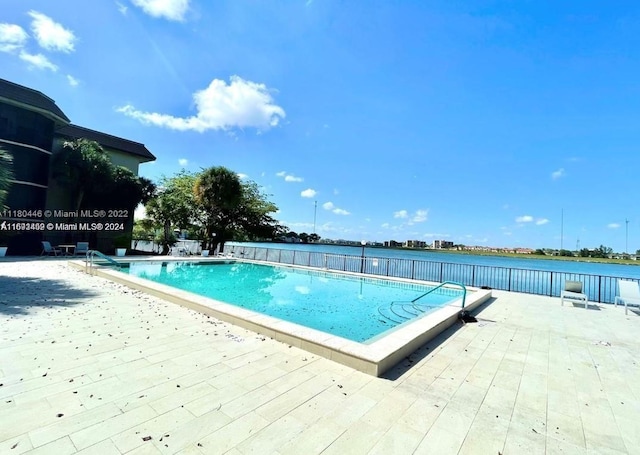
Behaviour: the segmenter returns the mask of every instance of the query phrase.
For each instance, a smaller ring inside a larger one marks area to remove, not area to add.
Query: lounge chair
[[[632,281],[619,279],[618,281],[619,295],[615,297],[614,302],[614,306],[617,306],[618,303],[624,303],[625,309],[625,315],[628,314],[628,305],[633,305],[640,306],[640,290],[638,282]]]
[[[170,248],[170,255],[175,256],[185,256],[189,253],[188,252],[187,248],[183,245],[177,245]]]
[[[561,292],[561,303],[563,307],[565,299],[572,301],[584,302],[585,310],[588,306],[588,299],[587,295],[583,293],[583,286],[582,282],[577,281],[573,281],[567,280],[565,283],[565,288]]]
[[[41,255],[51,255],[58,256],[58,253],[62,254],[62,253],[61,249],[54,247],[52,247],[49,241],[41,241],[43,248]]]
[[[89,242],[77,242],[74,253],[77,256],[82,255],[86,255],[89,249]]]

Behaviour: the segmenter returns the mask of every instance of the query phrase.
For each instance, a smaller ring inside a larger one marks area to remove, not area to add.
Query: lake
[[[591,262],[540,259],[528,257],[523,259],[510,257],[464,254],[458,254],[454,252],[439,252],[431,250],[416,250],[370,247],[365,246],[365,257],[401,259],[440,262],[455,264],[477,265],[510,268],[608,276],[619,278],[640,278],[640,266]],[[234,247],[241,246],[276,249],[319,252],[324,253],[360,256],[362,252],[362,246],[342,246],[323,244],[303,244],[256,242],[228,242],[225,246],[225,251],[232,251]]]

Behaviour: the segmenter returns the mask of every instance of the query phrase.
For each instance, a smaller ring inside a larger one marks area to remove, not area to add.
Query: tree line
[[[580,257],[603,258],[609,258],[612,253],[613,255],[613,250],[611,247],[607,247],[601,244],[599,247],[592,249],[584,248],[576,252],[570,250],[562,249],[558,251],[558,256],[571,257]],[[533,254],[540,255],[544,255],[548,254],[545,250],[541,249],[537,249]]]
[[[136,223],[134,227],[134,237],[152,240],[162,245],[164,255],[168,253],[170,246],[176,243],[175,229],[187,231],[190,238],[199,239],[203,249],[215,250],[218,246],[221,251],[228,240],[245,241],[270,240],[282,236],[287,230],[272,215],[279,209],[275,205],[253,180],[240,180],[237,174],[225,167],[218,166],[195,172],[182,171],[171,177],[162,177],[153,196],[145,205],[147,218]]]

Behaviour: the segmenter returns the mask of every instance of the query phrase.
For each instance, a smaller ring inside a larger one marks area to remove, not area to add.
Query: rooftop
[[[56,132],[57,135],[61,135],[73,139],[83,138],[98,142],[104,147],[123,151],[143,158],[142,162],[152,161],[156,159],[154,155],[148,150],[144,144],[136,142],[90,129],[75,125],[70,124],[59,128]]]
[[[91,277],[54,258],[35,260],[2,259],[0,272],[0,453],[22,453],[38,447],[43,453],[128,453],[135,450],[147,453],[357,453],[475,454],[522,453],[631,454],[640,448],[640,366],[636,358],[640,348],[640,317],[636,309],[625,316],[623,308],[609,305],[561,306],[557,298],[493,291],[494,300],[478,312],[479,323],[454,326],[382,377],[376,378],[290,346],[97,277]]]
[[[12,103],[19,103],[30,107],[54,117],[58,123],[67,124],[70,120],[56,104],[54,100],[39,91],[14,83],[4,79],[0,79],[0,100]]]

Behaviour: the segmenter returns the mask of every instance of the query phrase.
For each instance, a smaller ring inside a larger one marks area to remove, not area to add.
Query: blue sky
[[[312,232],[317,200],[316,232],[323,237],[373,241],[446,239],[466,245],[560,247],[561,216],[564,212],[564,248],[606,246],[622,251],[634,251],[640,248],[639,178],[640,160],[640,6],[637,2],[567,1],[380,1],[296,0],[252,1],[230,0],[64,0],[4,0],[0,20],[0,77],[40,90],[54,99],[75,124],[144,143],[157,157],[156,163],[142,165],[140,174],[152,178],[220,164],[260,184],[280,208],[277,218],[295,232]]]

